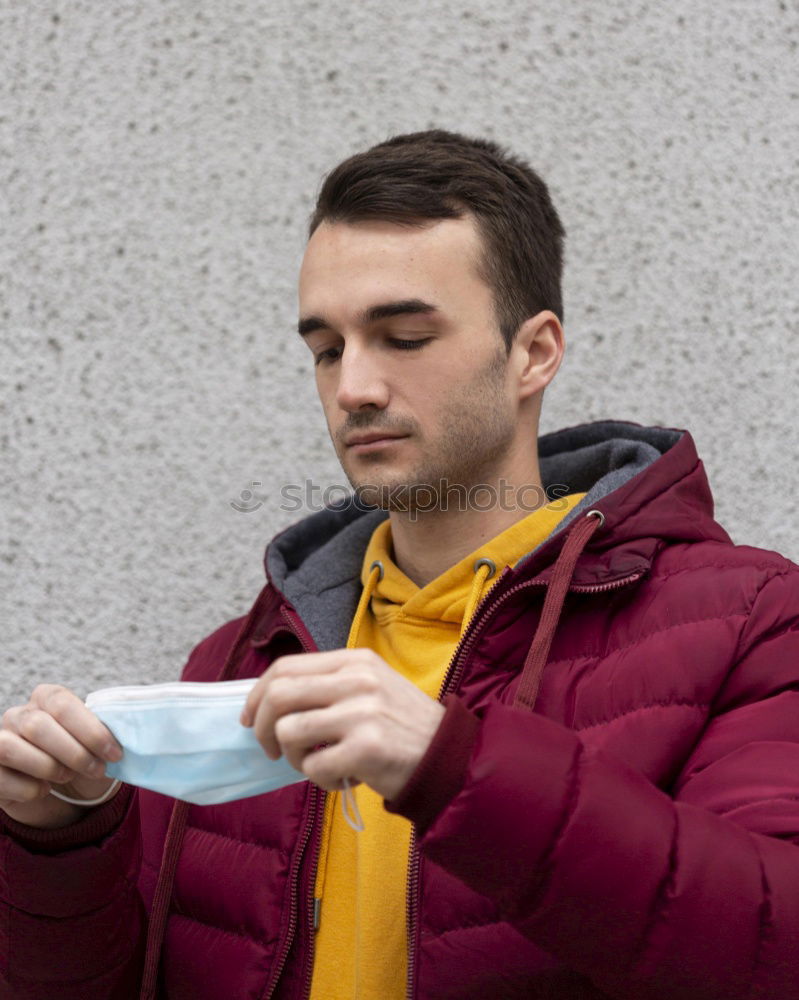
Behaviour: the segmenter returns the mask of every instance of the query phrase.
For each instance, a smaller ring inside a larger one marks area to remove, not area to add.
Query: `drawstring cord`
[[[184,801],[176,801],[170,819],[166,835],[158,879],[152,902],[148,924],[146,948],[140,1000],[154,1000],[156,994],[158,965],[166,927],[172,890],[177,864],[182,847],[190,804]]]
[[[384,570],[383,563],[376,559],[370,566],[370,574],[364,587],[354,616],[349,638],[346,649],[356,648],[363,619],[368,609],[371,598],[377,583],[383,578]],[[360,832],[365,828],[351,784],[351,779],[345,777],[342,781],[341,806],[344,819],[353,830]]]
[[[384,568],[382,562],[378,560],[371,562],[369,575],[362,591],[354,617],[346,648],[351,649],[356,647],[363,619],[368,609],[371,598],[377,584],[384,578]]]
[[[172,811],[165,839],[160,869],[150,911],[147,934],[145,961],[139,1000],[155,1000],[157,985],[157,976],[173,885],[188,818],[190,803],[183,801],[176,801]],[[257,625],[280,600],[270,583],[263,588],[251,610],[241,627],[218,679],[223,680],[228,679],[233,675],[245,648],[246,641]]]
[[[357,801],[351,786],[350,779],[346,777],[342,779],[342,796],[341,800],[344,819],[354,831],[359,832],[365,830],[365,825],[361,816]]]
[[[474,565],[474,577],[463,616],[460,630],[459,639],[462,637],[472,618],[481,597],[484,583],[496,574],[496,564],[488,558],[479,558]]]
[[[604,524],[605,518],[601,511],[592,508],[575,526],[569,533],[554,566],[552,575],[548,585],[540,620],[525,660],[518,689],[514,701],[514,707],[525,707],[533,711],[545,665],[564,602],[579,556],[596,530]]]

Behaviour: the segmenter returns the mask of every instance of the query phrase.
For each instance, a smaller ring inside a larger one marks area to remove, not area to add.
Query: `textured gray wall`
[[[795,0],[700,0],[471,4],[439,3],[203,2],[199,0],[0,0],[0,261],[2,509],[0,703],[9,704],[46,679],[69,684],[82,694],[100,685],[174,679],[192,645],[225,620],[245,612],[262,582],[262,548],[272,533],[299,516],[279,509],[281,485],[311,475],[318,484],[343,482],[315,396],[309,361],[296,337],[295,283],[306,221],[321,176],[343,156],[394,133],[438,126],[496,138],[527,157],[549,182],[568,231],[566,298],[567,361],[545,400],[544,430],[606,416],[691,428],[717,496],[717,513],[736,541],[775,548],[799,560],[794,418],[799,362],[798,258],[799,10]],[[255,480],[259,509],[243,514],[229,506]]]

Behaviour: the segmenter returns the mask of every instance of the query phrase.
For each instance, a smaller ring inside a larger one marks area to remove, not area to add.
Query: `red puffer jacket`
[[[547,542],[500,577],[462,639],[442,691],[448,711],[424,760],[391,808],[414,820],[416,831],[408,882],[409,996],[424,998],[634,998],[642,1000],[799,1000],[799,568],[774,553],[734,545],[712,518],[712,498],[689,434],[607,422],[572,429],[540,439],[543,481],[589,494]],[[5,819],[0,872],[0,997],[18,1000],[136,998],[144,975],[143,995],[182,1000],[305,998],[313,957],[312,892],[324,793],[306,783],[224,806],[195,807],[129,788],[66,831],[34,831]],[[360,558],[372,529],[385,514],[352,508],[319,513],[279,535],[267,552],[268,583],[247,618],[225,625],[193,650],[183,677],[197,681],[259,675],[279,654],[342,646],[359,591]]]

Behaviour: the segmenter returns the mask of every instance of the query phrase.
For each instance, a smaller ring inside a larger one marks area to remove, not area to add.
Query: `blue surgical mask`
[[[242,726],[239,719],[247,697],[258,678],[204,684],[186,682],[110,688],[93,692],[86,698],[86,705],[110,730],[123,749],[123,757],[119,762],[106,764],[106,774],[121,781],[199,805],[219,804],[269,792],[307,779],[304,774],[294,769],[285,758],[271,760],[257,740],[253,729]]]
[[[306,776],[292,767],[284,757],[272,761],[257,740],[253,729],[242,726],[239,719],[248,695],[258,678],[211,683],[183,682],[102,689],[89,694],[85,705],[108,727],[124,751],[120,762],[106,764],[106,776],[116,779],[103,796],[93,800],[73,799],[51,788],[51,793],[62,800],[84,806],[96,806],[112,796],[121,781],[198,805],[219,804],[258,795],[306,780]],[[344,778],[341,804],[344,818],[357,832],[365,828],[349,780]]]

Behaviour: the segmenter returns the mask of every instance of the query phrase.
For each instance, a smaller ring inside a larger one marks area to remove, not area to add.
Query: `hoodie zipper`
[[[512,595],[527,588],[548,586],[548,581],[533,579],[516,584],[498,597],[478,616],[479,606],[454,651],[437,699],[440,703],[447,694],[455,692],[459,684],[466,659],[475,642],[477,634],[498,607]],[[406,1000],[412,1000],[414,988],[420,877],[420,859],[416,838],[416,828],[412,825],[411,832],[408,871],[406,883],[406,910],[408,953],[406,991]],[[644,575],[644,571],[640,570],[604,584],[586,585],[570,585],[567,590],[582,593],[598,593],[620,588],[636,581]],[[499,585],[507,570],[500,575],[495,586]]]
[[[320,804],[324,806],[325,794],[312,784],[310,794],[312,798],[297,858],[290,875],[291,884],[289,925],[285,940],[285,944],[263,1000],[270,1000],[274,993],[287,960],[296,931],[298,920],[298,904],[300,871],[304,854],[313,833]],[[313,875],[317,865],[321,826],[312,841],[312,876],[306,910],[308,917],[309,945],[305,962],[303,1000],[310,996],[314,949],[313,920]],[[298,616],[294,617],[284,605],[281,609],[281,616],[287,624],[291,633],[298,639],[305,653],[320,651]]]

